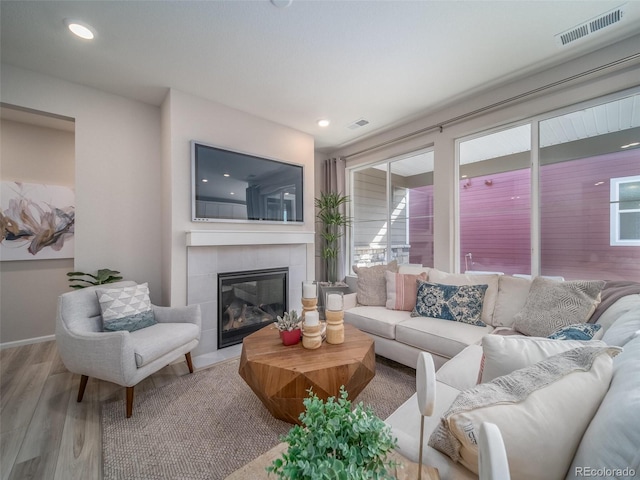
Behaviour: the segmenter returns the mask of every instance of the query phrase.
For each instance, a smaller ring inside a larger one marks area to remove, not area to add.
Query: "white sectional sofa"
[[[432,355],[437,369],[469,345],[480,344],[483,336],[492,333],[512,333],[515,317],[525,306],[533,280],[506,275],[488,274],[451,274],[432,268],[413,265],[401,265],[398,269],[399,274],[419,274],[425,271],[429,282],[452,285],[488,285],[484,298],[482,319],[487,326],[481,327],[474,325],[435,318],[411,317],[410,311],[388,309],[383,305],[359,305],[356,293],[347,294],[344,298],[345,309],[344,320],[374,337],[377,354],[414,368],[420,352],[425,351]],[[619,315],[624,312],[627,304],[631,305],[640,304],[640,295],[631,296],[614,309],[609,309],[597,320],[603,327],[596,337],[601,336]],[[357,292],[357,278],[352,276],[345,279],[353,292]]]
[[[597,311],[600,340],[584,342],[557,340],[519,335],[512,331],[518,315],[528,302],[532,280],[501,275],[472,275],[450,274],[419,266],[400,266],[399,273],[419,274],[426,271],[429,282],[453,285],[487,284],[482,314],[486,325],[482,327],[448,320],[411,316],[409,311],[390,310],[383,306],[357,305],[357,293],[345,297],[345,320],[373,336],[376,343],[376,353],[414,368],[421,351],[430,352],[437,367],[436,406],[432,416],[427,418],[424,436],[424,462],[438,468],[442,479],[478,479],[477,470],[460,458],[449,456],[427,444],[435,431],[453,423],[460,402],[475,395],[484,398],[486,391],[504,383],[523,370],[540,368],[538,361],[555,362],[558,356],[573,355],[564,351],[584,351],[583,346],[598,350],[599,367],[578,369],[545,385],[522,401],[497,402],[490,407],[479,407],[462,414],[462,430],[472,439],[477,433],[472,424],[479,418],[497,423],[502,432],[513,479],[640,478],[640,293],[631,293],[609,299],[606,310]],[[420,418],[417,395],[413,395],[386,420],[398,440],[398,449],[411,460],[418,461],[420,438]],[[524,406],[525,413],[515,417],[512,409]],[[353,290],[358,290],[354,278],[348,280]]]
[[[622,352],[613,359],[613,375],[603,400],[595,399],[596,410],[594,415],[589,414],[590,420],[579,422],[565,416],[556,419],[556,435],[530,433],[543,421],[535,416],[543,414],[531,407],[531,415],[523,416],[522,423],[505,415],[503,424],[497,422],[503,437],[511,470],[511,479],[575,479],[583,477],[601,478],[640,478],[640,335],[624,345]],[[441,480],[478,479],[477,474],[428,444],[433,432],[443,421],[443,417],[461,392],[475,388],[483,350],[480,345],[471,345],[444,365],[436,374],[436,405],[432,416],[425,420],[423,462],[439,469]],[[386,419],[398,441],[398,450],[409,459],[418,462],[419,450],[420,418],[417,399],[415,394]],[[553,460],[569,468],[562,474],[547,471],[548,458],[539,461],[545,444],[553,453],[546,452],[547,457],[559,456]],[[526,455],[520,451],[510,452],[514,436],[522,436],[527,445]],[[574,395],[573,401],[565,401],[569,409],[583,400],[580,390],[567,392]],[[533,464],[534,474],[524,472],[528,462]],[[569,436],[573,443],[561,438],[562,433]],[[515,341],[514,336],[504,341]],[[561,402],[557,396],[554,401]],[[486,421],[495,420],[495,416]]]
[[[426,322],[423,317],[412,318],[409,311],[388,309],[384,306],[359,305],[357,301],[357,293],[345,295],[345,321],[370,334],[374,337],[376,345],[376,353],[380,355],[411,367],[415,367],[419,352],[424,351],[432,354],[436,369],[469,345],[478,344],[484,335],[492,332],[497,327],[510,327],[513,322],[513,317],[524,304],[532,280],[494,274],[480,275],[449,274],[432,268],[413,265],[401,265],[397,272],[403,274],[418,274],[425,272],[430,282],[454,285],[471,284],[487,284],[482,317],[487,326],[483,327],[468,324],[433,318]],[[354,292],[358,290],[356,277],[347,277],[347,282]]]

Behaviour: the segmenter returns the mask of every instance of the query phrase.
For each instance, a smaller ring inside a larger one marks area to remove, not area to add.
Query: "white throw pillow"
[[[499,283],[498,292],[493,317],[493,326],[498,327],[512,327],[516,315],[525,305],[529,292],[532,281],[533,280],[505,275],[499,276]]]
[[[440,271],[436,269],[430,269],[428,276],[428,282],[435,283],[458,286],[469,285],[488,285],[484,296],[482,313],[481,317],[481,321],[488,325],[493,325],[493,315],[495,307],[498,290],[499,275],[495,274],[485,275],[476,275],[452,274]]]
[[[549,357],[581,346],[590,345],[602,347],[606,346],[605,342],[596,341],[556,340],[538,337],[489,335],[485,335],[482,340],[483,356],[480,379],[482,383],[489,382],[498,377],[509,374],[514,371],[534,364]]]
[[[441,451],[473,472],[478,474],[478,449],[477,442],[480,425],[484,422],[495,423],[500,430],[506,448],[511,478],[522,480],[537,480],[560,479],[565,477],[584,432],[592,419],[608,389],[612,374],[612,357],[621,350],[616,347],[596,347],[588,346],[575,349],[559,354],[491,382],[461,392],[442,418],[441,423],[431,435],[429,445]]]

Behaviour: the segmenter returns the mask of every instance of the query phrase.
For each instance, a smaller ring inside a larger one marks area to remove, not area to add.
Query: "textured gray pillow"
[[[604,281],[569,281],[563,282],[540,277],[536,277],[533,281],[527,299],[523,308],[515,317],[514,326],[517,331],[530,336],[546,337],[562,327],[587,322],[599,301],[601,291],[605,283]]]
[[[352,267],[357,276],[357,301],[359,305],[376,306],[386,306],[386,288],[385,271],[397,272],[397,261],[394,260],[386,265],[380,265],[369,267],[360,267],[354,266]]]

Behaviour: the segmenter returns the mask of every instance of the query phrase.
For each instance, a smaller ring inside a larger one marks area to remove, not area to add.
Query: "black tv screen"
[[[303,166],[279,161],[192,141],[191,146],[192,172],[192,221],[252,221],[298,223],[303,222]]]

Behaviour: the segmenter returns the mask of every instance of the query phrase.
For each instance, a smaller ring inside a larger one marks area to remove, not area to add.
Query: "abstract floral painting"
[[[0,260],[32,260],[62,258],[73,258],[74,252],[75,196],[73,189],[67,187],[28,183],[3,181],[0,185]]]

